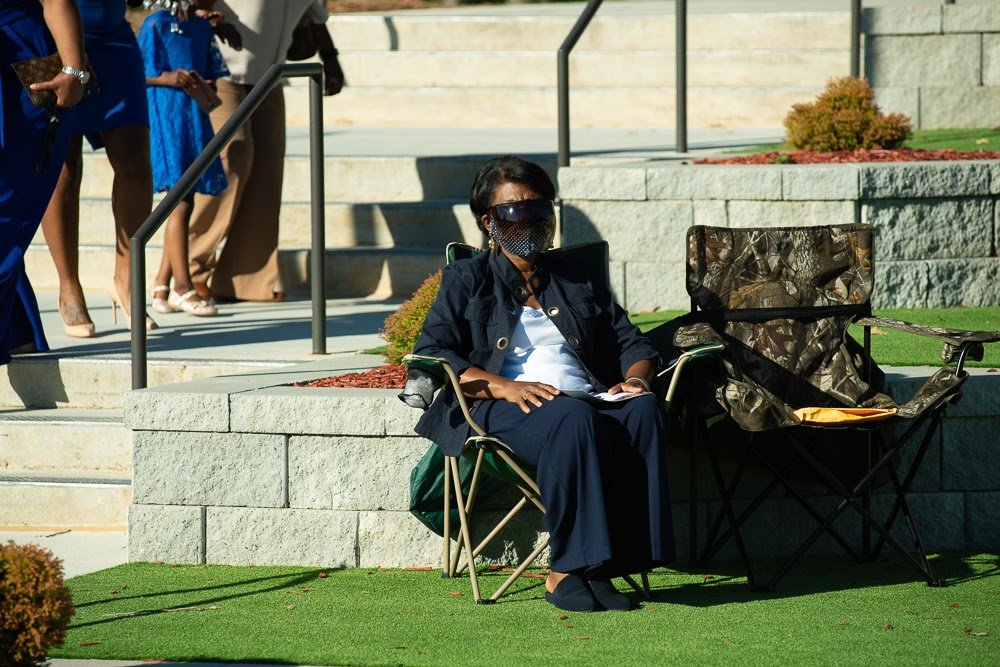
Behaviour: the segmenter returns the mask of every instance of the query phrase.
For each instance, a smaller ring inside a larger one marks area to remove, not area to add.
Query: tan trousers
[[[281,290],[277,259],[278,234],[285,150],[285,111],[283,91],[280,85],[271,91],[248,121],[244,124],[221,154],[221,161],[228,180],[228,187],[218,196],[196,195],[189,231],[189,261],[192,281],[209,282],[212,292],[223,297],[262,301],[272,300],[274,293]],[[251,89],[221,78],[217,83],[222,104],[210,114],[213,128],[217,133]],[[226,243],[217,257],[217,251],[224,238]]]

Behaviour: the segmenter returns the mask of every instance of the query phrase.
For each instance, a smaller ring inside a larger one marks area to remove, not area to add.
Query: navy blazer
[[[414,349],[415,354],[445,358],[459,375],[472,365],[494,374],[499,374],[512,334],[529,295],[519,270],[500,252],[485,252],[477,256],[444,267],[439,293],[428,314]],[[537,257],[533,288],[542,308],[578,356],[595,390],[601,392],[623,380],[628,368],[638,361],[657,358],[657,351],[629,320],[623,308],[616,303],[603,281],[595,282],[591,273],[569,253],[544,253]],[[437,444],[447,455],[456,456],[462,452],[466,439],[472,435],[452,390],[443,390],[414,427],[417,433]]]

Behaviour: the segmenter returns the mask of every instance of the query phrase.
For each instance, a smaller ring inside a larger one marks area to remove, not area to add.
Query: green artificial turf
[[[325,570],[285,567],[175,566],[145,563],[129,564],[69,580],[76,609],[64,646],[53,650],[50,657],[389,665],[700,664],[906,664],[979,665],[995,663],[1000,620],[1000,555],[948,553],[931,558],[938,574],[951,580],[946,588],[929,588],[893,559],[864,565],[836,557],[805,559],[770,594],[750,593],[737,567],[725,564],[690,570],[657,570],[651,577],[655,598],[631,613],[565,613],[544,602],[541,579],[521,579],[512,594],[493,606],[473,605],[467,578],[443,580],[438,572],[370,569]],[[497,585],[504,573],[483,573],[482,584],[487,592]]]
[[[877,363],[884,366],[942,366],[941,353],[944,345],[936,339],[888,329],[876,328],[872,336],[872,354]],[[914,323],[959,329],[994,331],[1000,330],[1000,308],[968,307],[937,309],[889,309],[877,311],[876,315]],[[631,319],[642,331],[646,331],[681,314],[681,311],[658,311],[650,313],[631,314]],[[986,345],[984,358],[981,362],[967,361],[966,366],[993,368],[1000,367],[1000,343]],[[863,328],[852,325],[850,332],[859,342],[863,340]]]
[[[974,128],[970,129],[953,129],[921,130],[915,131],[912,138],[904,143],[904,147],[918,149],[949,149],[961,151],[1000,151],[1000,128]],[[743,147],[726,151],[726,153],[751,154],[796,150],[793,146],[783,142]]]

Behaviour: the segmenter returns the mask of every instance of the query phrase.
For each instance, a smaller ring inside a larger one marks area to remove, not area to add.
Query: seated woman
[[[674,541],[666,475],[666,424],[655,397],[647,392],[655,369],[656,351],[630,322],[605,285],[595,283],[582,266],[557,253],[546,253],[555,238],[554,185],[541,167],[514,156],[492,158],[479,169],[471,190],[470,206],[479,226],[489,235],[491,252],[446,266],[438,294],[413,352],[447,359],[458,374],[464,395],[474,399],[474,419],[487,431],[507,443],[521,460],[534,467],[546,513],[552,570],[546,581],[546,600],[569,611],[628,610],[631,603],[612,586],[611,577],[642,571],[674,559]],[[446,392],[420,418],[415,431],[441,446],[447,455],[458,455],[470,433],[455,399]],[[642,394],[626,401],[595,403],[568,396],[564,391]]]

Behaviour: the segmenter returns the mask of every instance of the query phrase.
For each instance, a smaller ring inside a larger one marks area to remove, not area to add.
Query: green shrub
[[[825,90],[814,102],[794,105],[784,121],[787,132],[787,141],[797,148],[821,151],[852,150],[858,148],[893,148],[899,146],[912,135],[912,125],[910,119],[899,113],[884,115],[874,103],[874,92],[865,80],[851,77],[829,80]]]
[[[0,546],[0,667],[19,667],[39,664],[44,661],[51,646],[62,645],[68,623],[74,611],[69,591],[63,580],[61,561],[55,558],[51,552],[33,544],[18,545],[12,541]]]
[[[405,303],[385,320],[380,336],[388,342],[388,349],[385,355],[387,362],[391,364],[401,363],[403,357],[412,352],[428,312],[436,297],[441,283],[441,270],[429,276]]]

